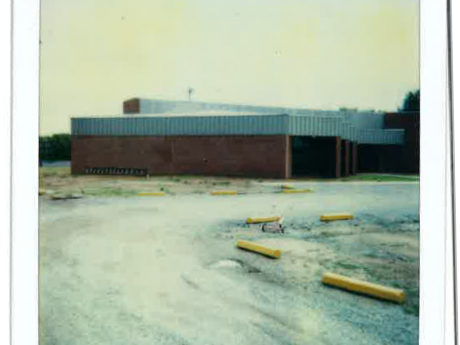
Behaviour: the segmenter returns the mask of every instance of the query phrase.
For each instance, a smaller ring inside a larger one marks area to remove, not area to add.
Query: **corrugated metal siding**
[[[365,144],[404,144],[404,130],[385,130],[365,129],[360,130],[360,134],[358,142]]]
[[[314,116],[297,115],[293,116],[285,115],[228,116],[176,117],[142,117],[88,118],[74,118],[71,122],[71,130],[73,135],[90,135],[147,136],[190,135],[270,135],[315,136],[339,136],[345,139],[359,143],[380,144],[404,144],[404,130],[387,130],[371,128],[364,129],[355,127],[352,122],[346,121],[347,117],[327,115],[327,112],[322,112]]]
[[[359,129],[384,129],[384,115],[379,113],[365,112],[353,112],[347,111],[343,112],[348,121],[355,127]]]
[[[226,111],[253,112],[270,113],[277,112],[283,113],[285,108],[275,107],[266,107],[247,105],[217,103],[213,103],[182,101],[154,100],[140,99],[140,114],[181,113],[197,112],[205,110]]]
[[[239,104],[217,103],[213,103],[194,101],[181,101],[158,99],[140,99],[140,114],[147,114],[176,113],[184,113],[197,112],[205,110],[245,112],[272,113],[287,113],[292,115],[309,116],[340,116],[351,122],[355,127],[362,128],[383,128],[383,114],[372,112],[346,111],[318,110],[314,110],[302,108],[251,105]]]
[[[289,116],[289,130],[288,135],[303,135],[326,136],[341,136],[342,119],[338,117],[310,116]]]
[[[226,116],[192,117],[137,117],[115,118],[76,118],[72,119],[72,135],[154,135],[158,136],[177,135],[260,135],[287,134],[288,130],[288,116],[284,115],[262,117],[258,116]]]

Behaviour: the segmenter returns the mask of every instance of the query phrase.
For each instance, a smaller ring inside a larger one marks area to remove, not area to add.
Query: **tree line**
[[[71,160],[71,138],[70,134],[56,134],[49,136],[39,136],[39,157],[40,161],[50,161]]]

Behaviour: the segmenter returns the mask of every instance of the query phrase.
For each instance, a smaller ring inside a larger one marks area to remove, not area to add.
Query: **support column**
[[[356,175],[358,171],[358,144],[355,142],[351,142],[351,172],[350,170],[351,175]]]
[[[341,176],[341,138],[339,137],[335,137],[335,178],[340,178]]]
[[[348,140],[341,140],[342,150],[341,154],[342,154],[341,170],[342,176],[343,177],[348,177],[350,174],[350,144]]]
[[[292,140],[291,136],[286,136],[285,139],[285,173],[283,178],[288,179],[292,177]]]

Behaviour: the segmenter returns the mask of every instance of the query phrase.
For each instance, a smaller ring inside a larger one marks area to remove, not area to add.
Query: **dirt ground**
[[[418,344],[419,223],[418,208],[419,183],[414,182],[369,182],[363,183],[293,182],[294,188],[313,188],[314,194],[280,194],[281,181],[182,178],[120,179],[97,177],[73,177],[51,173],[42,175],[41,186],[47,191],[40,199],[40,345],[109,344],[325,344]],[[400,305],[342,291],[322,285],[321,274],[328,271],[406,290],[406,302]],[[286,232],[282,234],[264,233],[259,225],[245,225],[246,217],[284,215]],[[275,260],[237,249],[234,245],[238,239],[245,239],[283,250],[282,258]],[[356,218],[351,221],[320,223],[320,214],[345,211],[353,213]],[[207,192],[217,189],[237,189],[247,194],[237,196],[211,196]],[[138,191],[158,191],[162,188],[167,194],[162,197],[138,197]],[[50,195],[77,193],[83,198],[68,200],[51,200]]]
[[[88,196],[136,196],[140,192],[163,192],[169,195],[198,194],[206,194],[213,190],[233,190],[243,193],[254,193],[279,192],[281,183],[295,183],[298,187],[304,182],[326,182],[331,183],[331,181],[350,182],[392,183],[409,182],[418,182],[419,177],[415,175],[409,175],[363,174],[337,180],[326,179],[326,180],[313,179],[287,181],[260,179],[215,177],[177,176],[134,177],[126,176],[82,175],[71,175],[69,166],[58,166],[47,166],[40,169],[40,187],[50,194],[84,194]]]

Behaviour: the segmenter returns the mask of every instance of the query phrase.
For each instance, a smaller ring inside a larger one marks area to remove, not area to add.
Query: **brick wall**
[[[290,178],[290,152],[288,136],[170,136],[164,137],[140,136],[72,136],[72,173],[84,173],[85,167],[102,167],[147,168],[151,175],[183,175],[243,176],[252,177],[281,178]]]
[[[126,114],[139,114],[140,112],[140,99],[136,98],[132,98],[134,99],[127,100],[123,102],[123,113]]]
[[[398,153],[400,165],[396,168],[397,172],[408,173],[419,173],[420,163],[420,112],[403,112],[401,113],[389,113],[385,114],[384,125],[386,129],[405,129],[405,144]]]
[[[384,125],[385,129],[405,129],[405,141],[404,145],[380,145],[358,144],[358,168],[359,172],[405,173],[410,174],[415,174],[419,173],[420,157],[420,116],[418,112],[409,112],[405,113],[387,113],[384,117]]]

